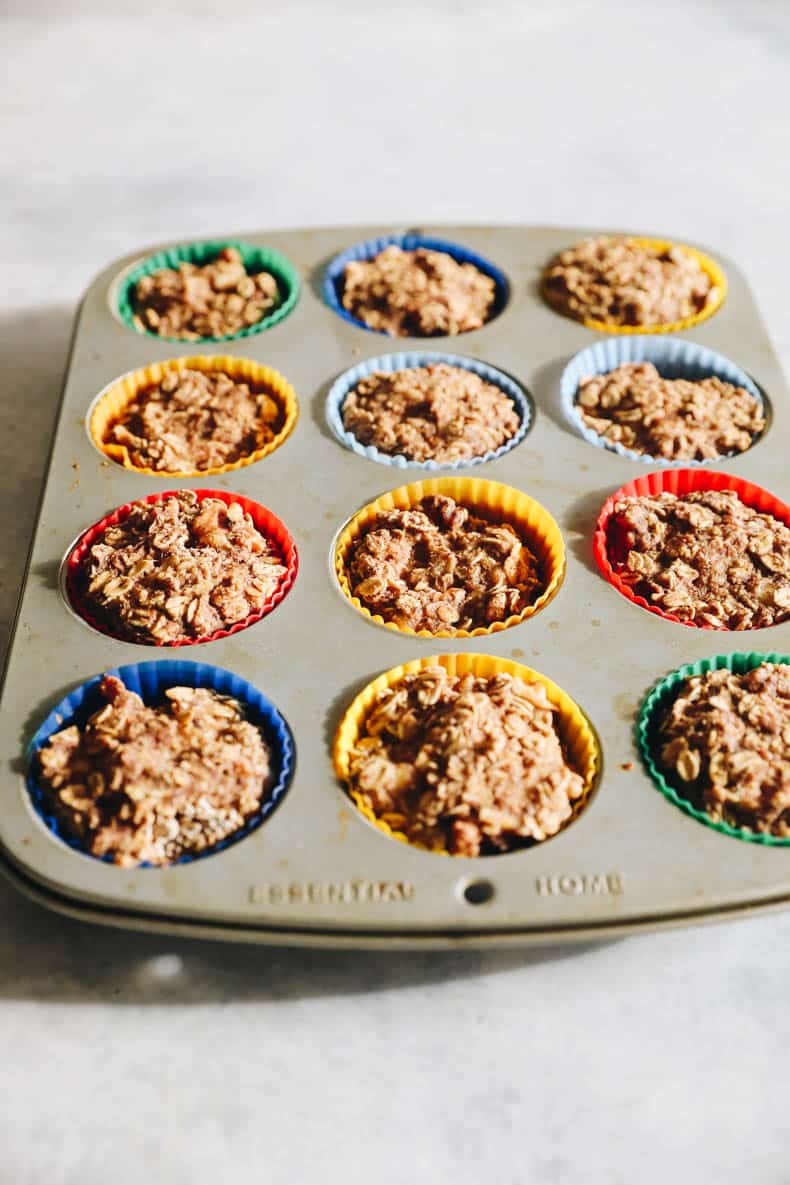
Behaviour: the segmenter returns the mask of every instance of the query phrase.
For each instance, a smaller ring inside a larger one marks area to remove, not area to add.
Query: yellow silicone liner
[[[565,569],[565,552],[561,532],[555,520],[542,505],[518,489],[482,478],[449,476],[418,481],[396,488],[365,506],[342,528],[335,545],[334,568],[341,590],[357,610],[379,625],[412,636],[434,638],[446,637],[465,638],[489,635],[512,627],[529,618],[546,606],[556,594],[563,580]],[[544,591],[520,613],[486,627],[478,627],[471,631],[450,629],[435,633],[425,630],[416,631],[385,621],[381,615],[371,613],[351,591],[346,572],[346,564],[350,548],[381,512],[393,509],[410,509],[424,497],[437,494],[451,497],[483,518],[512,525],[526,541],[539,562]]]
[[[507,659],[488,655],[467,653],[434,656],[410,661],[384,672],[365,687],[350,704],[341,721],[334,739],[333,761],[336,774],[345,785],[349,796],[364,817],[390,838],[426,850],[445,855],[449,854],[443,846],[429,847],[410,839],[401,829],[406,821],[402,813],[375,814],[367,798],[349,787],[350,754],[380,693],[405,677],[431,666],[441,666],[451,674],[460,676],[471,673],[478,677],[491,678],[497,674],[506,673],[519,677],[527,683],[539,683],[545,688],[548,698],[558,711],[557,726],[563,749],[568,760],[584,779],[583,793],[574,804],[573,813],[561,830],[570,825],[586,807],[595,784],[600,765],[599,745],[589,721],[574,700],[555,683],[537,671]]]
[[[627,239],[638,246],[653,248],[661,251],[676,248],[695,258],[712,282],[711,292],[704,308],[696,314],[673,322],[654,325],[630,326],[588,318],[577,318],[556,307],[547,294],[542,279],[540,287],[547,304],[555,311],[596,331],[619,334],[656,334],[676,332],[690,328],[710,318],[721,308],[726,297],[728,285],[725,273],[711,257],[691,246],[669,240],[627,235]]]
[[[126,469],[149,476],[171,479],[218,475],[239,469],[262,459],[276,450],[292,432],[298,417],[298,402],[295,390],[285,377],[277,371],[252,360],[222,355],[182,357],[155,363],[122,376],[107,387],[98,397],[89,415],[88,429],[93,443],[106,456]],[[247,382],[255,389],[265,391],[280,405],[283,415],[282,427],[268,444],[224,466],[185,471],[159,470],[133,465],[126,446],[105,442],[104,438],[110,427],[118,420],[140,392],[161,382],[167,373],[190,369],[208,373],[222,372],[234,379]]]

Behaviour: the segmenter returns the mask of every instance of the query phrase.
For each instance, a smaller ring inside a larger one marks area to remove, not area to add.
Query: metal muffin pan
[[[790,624],[744,633],[712,632],[670,623],[626,601],[602,578],[593,559],[591,534],[605,497],[646,467],[582,439],[565,418],[559,381],[568,359],[601,335],[548,309],[537,291],[541,270],[553,253],[596,231],[582,228],[450,226],[418,228],[474,250],[501,268],[510,284],[508,305],[489,325],[456,338],[391,340],[391,351],[445,351],[479,359],[513,376],[534,400],[534,420],[526,437],[508,453],[472,472],[525,490],[555,517],[566,541],[567,573],[560,591],[547,607],[517,627],[483,638],[429,640],[372,625],[345,600],[331,571],[330,547],[341,525],[360,507],[391,488],[422,476],[419,468],[391,469],[342,447],[326,421],[326,394],[342,371],[388,350],[386,340],[339,317],[321,297],[325,268],[337,253],[361,240],[409,228],[373,226],[232,235],[283,252],[302,276],[302,291],[297,307],[274,328],[222,346],[224,352],[269,364],[290,379],[301,401],[297,428],[276,453],[243,469],[202,480],[147,477],[101,461],[86,432],[85,416],[97,393],[120,374],[178,354],[217,353],[212,343],[176,344],[133,332],[112,311],[118,277],[141,253],[113,262],[91,285],[80,308],[50,462],[9,653],[0,714],[0,758],[3,767],[0,854],[4,870],[30,896],[62,912],[108,924],[227,939],[326,946],[411,948],[555,942],[606,937],[790,904],[790,853],[718,835],[669,803],[642,769],[633,729],[640,702],[658,679],[683,663],[734,650],[790,652]],[[260,623],[230,637],[178,651],[177,657],[227,668],[256,686],[280,710],[293,733],[297,762],[290,790],[271,817],[245,838],[212,856],[166,869],[119,869],[75,851],[51,835],[32,808],[25,785],[24,750],[39,724],[66,692],[97,673],[129,662],[172,660],[173,651],[122,643],[92,631],[65,606],[57,583],[62,557],[71,540],[113,508],[158,490],[200,486],[231,490],[260,502],[282,519],[299,548],[299,575],[285,601]],[[601,742],[602,768],[597,788],[582,815],[553,839],[517,853],[477,859],[442,857],[392,841],[367,822],[347,798],[332,769],[331,746],[337,724],[354,695],[377,674],[413,658],[459,651],[487,653],[521,661],[557,682],[585,710]],[[722,352],[755,379],[770,401],[773,416],[766,432],[748,452],[714,466],[760,483],[788,502],[788,390],[752,296],[737,266],[713,251],[730,281],[726,302],[711,319],[679,335]]]

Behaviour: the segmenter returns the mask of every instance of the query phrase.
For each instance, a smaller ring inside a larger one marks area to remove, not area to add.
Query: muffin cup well
[[[343,307],[342,302],[345,266],[352,262],[371,260],[389,246],[396,246],[405,251],[423,249],[446,253],[460,264],[470,263],[495,281],[495,297],[486,325],[496,318],[504,309],[509,299],[510,285],[503,271],[489,260],[459,244],[442,239],[410,232],[403,234],[393,234],[359,242],[341,252],[331,260],[326,271],[323,284],[324,299],[328,306],[349,323],[369,332],[382,333],[386,331],[373,329]],[[435,335],[439,337],[460,335]]]
[[[217,337],[207,336],[196,340],[203,342],[232,341],[252,336],[279,323],[294,309],[299,297],[300,283],[297,271],[286,257],[272,248],[260,247],[234,240],[211,240],[171,247],[150,255],[124,272],[115,284],[111,299],[121,321],[135,332],[163,341],[177,342],[183,345],[186,339],[175,337],[166,337],[138,327],[134,321],[133,297],[135,286],[142,277],[163,269],[177,269],[182,262],[201,266],[214,261],[224,248],[235,248],[240,254],[246,270],[252,273],[266,271],[275,277],[280,297],[278,306],[256,323],[232,334]],[[188,339],[194,345],[195,339]]]
[[[696,820],[727,836],[766,846],[790,847],[790,837],[781,837],[752,831],[746,828],[737,828],[715,820],[685,797],[681,790],[670,782],[657,762],[656,743],[657,731],[662,717],[671,706],[686,679],[724,668],[735,674],[744,674],[764,662],[790,665],[790,656],[774,653],[749,652],[719,655],[680,667],[656,683],[645,698],[640,708],[635,729],[637,744],[643,764],[655,785],[669,801]]]
[[[258,811],[236,832],[202,853],[180,857],[173,865],[188,863],[216,854],[242,839],[259,826],[272,814],[287,792],[294,769],[294,743],[289,727],[278,710],[258,689],[235,673],[203,663],[168,659],[155,662],[150,661],[113,668],[86,681],[65,696],[52,710],[37,730],[26,750],[26,788],[36,813],[51,833],[73,849],[90,858],[112,863],[110,857],[97,857],[86,851],[65,829],[49,806],[47,792],[41,783],[36,756],[52,735],[71,725],[84,726],[91,715],[105,703],[97,689],[105,675],[118,676],[128,689],[138,694],[146,705],[153,706],[162,701],[166,690],[175,686],[206,688],[238,700],[245,710],[246,718],[260,730],[270,749],[272,759],[271,786]],[[143,863],[137,867],[162,867]]]
[[[427,471],[464,469],[498,459],[519,444],[531,427],[533,414],[531,401],[523,389],[505,373],[487,364],[471,358],[435,352],[398,352],[363,361],[346,371],[333,384],[327,397],[326,409],[329,426],[340,443],[358,455],[388,466],[401,469],[410,468]],[[363,445],[344,425],[342,412],[346,398],[362,380],[376,371],[390,373],[409,368],[422,368],[439,364],[445,364],[469,371],[502,390],[512,402],[520,420],[517,432],[497,449],[476,457],[451,462],[417,461],[400,454],[391,455],[382,452],[373,445]]]
[[[711,281],[711,287],[705,307],[694,315],[672,322],[654,325],[626,326],[586,317],[577,318],[557,307],[545,284],[547,272],[556,259],[556,254],[545,268],[540,284],[542,297],[552,310],[589,328],[601,332],[617,334],[656,334],[676,332],[690,328],[712,317],[723,305],[727,292],[727,281],[725,273],[713,259],[696,248],[669,240],[657,239],[642,236],[626,235],[627,240],[638,246],[660,250],[677,249],[695,258]]]
[[[61,571],[61,584],[69,607],[92,628],[105,635],[124,642],[170,648],[200,644],[220,639],[242,631],[266,617],[285,597],[292,587],[298,571],[298,555],[294,542],[282,521],[266,508],[248,498],[223,490],[202,489],[193,491],[199,501],[209,498],[216,498],[228,505],[237,503],[249,514],[257,530],[273,543],[279,552],[286,569],[274,592],[261,609],[255,611],[242,621],[205,636],[179,639],[173,642],[161,642],[139,643],[113,632],[95,618],[85,603],[80,586],[83,567],[90,547],[97,542],[109,527],[125,520],[135,505],[141,503],[154,503],[176,495],[179,491],[167,491],[150,495],[125,504],[100,520],[83,533],[67,553]]]
[[[587,442],[631,460],[646,464],[661,464],[667,467],[693,467],[712,464],[731,456],[740,456],[741,452],[724,454],[708,460],[682,460],[672,461],[631,450],[620,443],[606,439],[584,423],[577,400],[580,383],[585,378],[607,374],[624,364],[648,362],[654,365],[663,378],[697,381],[713,377],[746,389],[754,396],[764,415],[767,409],[763,393],[751,377],[727,358],[711,349],[683,339],[645,336],[641,334],[600,340],[578,352],[565,367],[560,382],[560,391],[563,411],[568,422]],[[753,437],[750,448],[762,437],[764,430]]]
[[[487,655],[466,653],[435,656],[413,660],[384,672],[365,687],[350,704],[341,721],[334,740],[333,761],[337,776],[348,787],[350,772],[350,754],[358,739],[367,717],[381,692],[397,683],[406,676],[432,666],[441,666],[452,675],[462,676],[470,673],[478,677],[491,678],[498,674],[507,673],[529,683],[540,682],[557,711],[558,731],[566,757],[584,779],[584,793],[574,804],[573,813],[561,830],[569,826],[585,808],[591,796],[601,764],[599,746],[590,723],[575,701],[547,677],[527,667],[507,659]],[[347,788],[349,796],[363,815],[389,838],[441,854],[448,854],[444,845],[430,849],[409,839],[401,829],[406,821],[399,813],[386,813],[378,817],[364,796]]]
[[[281,446],[294,429],[298,416],[298,403],[295,390],[285,377],[276,370],[248,359],[217,355],[181,357],[158,362],[128,373],[115,380],[99,394],[89,410],[87,423],[90,440],[102,454],[127,469],[148,476],[167,479],[214,476],[240,469],[265,458]],[[270,395],[281,409],[281,427],[269,443],[226,465],[196,470],[157,470],[132,464],[127,446],[105,442],[104,437],[140,393],[161,382],[168,373],[181,372],[187,369],[208,373],[224,373],[235,381],[248,383],[252,389]]]
[[[666,492],[681,496],[694,492],[733,490],[743,503],[758,512],[772,516],[790,527],[790,508],[769,491],[733,474],[686,468],[665,470],[641,476],[625,484],[607,499],[598,517],[593,538],[593,551],[598,566],[606,580],[620,593],[631,602],[666,620],[692,628],[728,632],[725,627],[686,621],[634,594],[613,568],[612,559],[617,563],[617,553],[622,544],[615,536],[613,517],[615,504],[623,498],[653,496]]]
[[[561,532],[555,520],[542,505],[521,491],[500,483],[480,478],[447,477],[420,480],[388,492],[362,508],[341,529],[334,546],[334,570],[342,592],[357,610],[378,624],[401,633],[424,638],[452,637],[457,638],[477,637],[499,632],[521,623],[544,608],[558,592],[565,573],[565,552]],[[543,590],[533,602],[518,614],[486,627],[478,627],[472,630],[416,631],[384,620],[380,615],[371,613],[351,591],[346,570],[350,549],[380,513],[387,510],[412,508],[424,497],[431,495],[449,496],[482,518],[512,525],[524,539],[537,558]]]

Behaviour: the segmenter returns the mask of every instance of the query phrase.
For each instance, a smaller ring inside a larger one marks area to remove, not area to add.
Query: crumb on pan
[[[747,450],[766,424],[759,400],[748,390],[712,376],[701,380],[665,379],[651,362],[625,363],[608,373],[581,379],[577,397],[577,406],[584,424],[607,440],[644,455],[669,460],[706,460]]]
[[[221,250],[215,260],[201,265],[183,261],[175,268],[164,268],[143,276],[136,283],[132,294],[133,320],[138,329],[165,337],[186,340],[229,336],[256,324],[280,303],[277,280],[268,272],[247,273],[239,250],[230,246]]]
[[[723,668],[686,679],[659,725],[657,740],[659,764],[670,774],[683,795],[716,821],[762,833],[785,837],[790,835],[790,666],[765,661],[742,675]]]
[[[270,778],[270,752],[259,730],[246,720],[239,702],[206,689],[178,686],[167,689],[165,703],[150,708],[117,677],[105,676],[99,690],[106,703],[91,716],[83,729],[73,725],[54,734],[37,754],[44,789],[62,826],[87,852],[127,868],[142,863],[163,865],[206,850],[237,832],[262,805]]]
[[[420,248],[408,252],[395,245],[384,248],[374,259],[348,262],[344,271],[342,307],[370,328],[396,336],[416,336],[421,337],[456,334],[480,328],[490,316],[495,297],[496,286],[494,280],[470,263],[459,263],[445,252]]]
[[[440,463],[450,463],[482,456],[500,448],[519,430],[520,418],[512,400],[496,385],[461,367],[440,363],[388,372],[376,371],[360,380],[344,401],[342,412],[344,426],[362,445],[371,446],[388,455],[401,455],[418,462],[430,460]]]
[[[350,757],[350,787],[374,812],[414,842],[461,856],[495,854],[555,835],[572,816],[574,802],[583,796],[585,782],[566,759],[555,721],[556,712],[541,683],[527,683],[506,673],[489,678],[451,675],[439,665],[409,675],[380,692],[363,725]]]
[[[538,560],[510,524],[481,519],[450,497],[431,494],[412,508],[382,511],[350,548],[346,561],[346,573],[351,591],[370,612],[402,628],[432,632],[488,627],[523,611],[538,597],[541,586]]]

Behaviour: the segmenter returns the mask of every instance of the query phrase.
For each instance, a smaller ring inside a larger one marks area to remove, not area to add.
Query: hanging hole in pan
[[[470,905],[483,905],[489,903],[495,895],[495,889],[493,883],[487,880],[480,879],[466,883],[461,890],[463,899]]]

